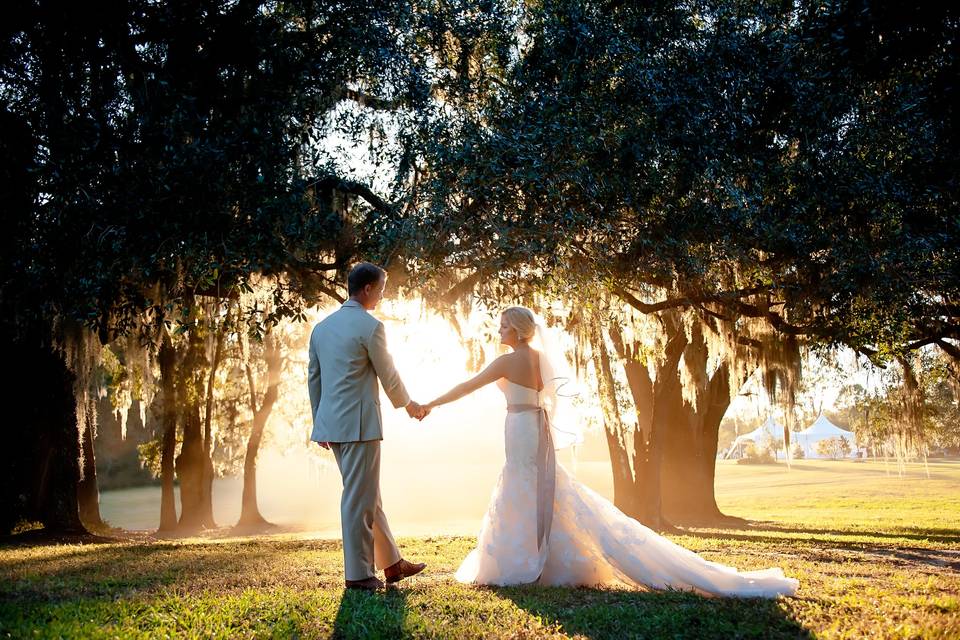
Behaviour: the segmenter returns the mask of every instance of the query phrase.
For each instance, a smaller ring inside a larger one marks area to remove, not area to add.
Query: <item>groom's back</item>
[[[341,307],[315,326],[310,336],[310,375],[309,383],[314,422],[311,439],[320,442],[348,442],[381,439],[382,433],[379,400],[379,385],[368,351],[371,336],[381,323],[358,305]]]

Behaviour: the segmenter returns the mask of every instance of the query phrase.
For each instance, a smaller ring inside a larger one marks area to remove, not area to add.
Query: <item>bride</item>
[[[771,597],[796,594],[798,580],[786,577],[779,568],[747,572],[707,560],[663,537],[618,510],[613,504],[573,478],[554,459],[554,448],[570,435],[553,424],[557,385],[552,365],[544,351],[542,329],[530,309],[512,306],[503,312],[499,332],[502,342],[513,351],[499,357],[474,378],[460,384],[426,405],[430,409],[456,400],[494,381],[506,396],[505,443],[506,460],[483,522],[476,546],[455,573],[458,581],[466,583],[508,585],[535,583],[545,585],[639,585],[656,589],[681,589],[714,596]],[[541,351],[531,348],[530,341],[538,335]]]

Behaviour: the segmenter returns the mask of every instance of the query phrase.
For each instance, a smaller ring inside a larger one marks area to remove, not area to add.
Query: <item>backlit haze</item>
[[[464,398],[438,408],[420,423],[408,417],[404,409],[395,409],[385,395],[380,395],[385,434],[381,449],[381,485],[383,505],[395,535],[476,534],[503,462],[503,426],[506,400],[493,383]],[[315,323],[336,309],[338,305],[316,311],[309,322],[296,328],[303,333],[302,347],[293,353],[281,387],[282,398],[271,415],[258,464],[258,494],[261,511],[270,522],[287,527],[316,531],[320,535],[339,536],[339,502],[342,482],[331,453],[308,441],[311,427],[309,402],[306,385],[307,337]],[[416,303],[384,300],[372,314],[385,322],[388,347],[412,399],[425,403],[473,375],[468,368],[468,350],[449,323]],[[150,487],[105,492],[102,498],[104,516],[112,525],[132,529],[152,529],[159,524],[159,487]],[[612,497],[609,462],[598,434],[587,434],[589,442],[575,453],[568,449],[558,453],[558,460],[600,492]],[[242,478],[219,478],[214,485],[214,517],[220,526],[234,525],[239,515]],[[496,332],[500,317],[477,313],[471,320],[472,330],[483,337],[486,363],[504,351]],[[578,411],[585,425],[596,412],[583,405],[567,411]]]
[[[495,385],[489,385],[469,396],[437,409],[421,423],[409,418],[403,409],[395,409],[385,396],[380,397],[385,430],[381,451],[381,487],[384,508],[395,535],[461,534],[476,534],[504,459],[503,444],[504,398]],[[339,537],[340,478],[331,453],[308,441],[311,427],[310,407],[306,388],[307,340],[313,325],[340,305],[314,311],[309,322],[292,328],[302,339],[294,352],[287,354],[293,361],[284,374],[280,400],[271,414],[258,464],[258,493],[261,512],[270,522],[289,527],[316,531],[318,535]],[[469,353],[466,344],[447,321],[425,309],[421,302],[386,300],[373,313],[386,324],[388,346],[412,399],[425,403],[476,373],[468,370]],[[582,446],[557,453],[559,462],[597,492],[612,499],[611,471],[604,437],[599,428],[599,411],[589,384],[578,384],[579,399],[567,405],[565,417],[579,423],[586,439]],[[385,191],[394,177],[373,157],[370,144],[334,134],[318,148],[337,168],[338,173]],[[149,487],[106,492],[101,500],[104,517],[116,526],[132,529],[154,529],[159,523],[159,487]],[[233,525],[239,517],[242,478],[224,478],[214,481],[214,507],[216,522],[223,527]],[[500,313],[476,311],[462,330],[470,337],[479,338],[484,346],[486,363],[504,350],[497,334]],[[769,406],[755,407],[752,396],[736,401],[730,413],[767,411]],[[389,114],[359,113],[377,120],[387,132],[393,131]],[[341,117],[356,107],[344,103],[337,112]],[[395,144],[394,136],[388,134],[381,144]],[[557,347],[563,346],[565,336],[555,334]],[[625,414],[627,423],[636,420]]]

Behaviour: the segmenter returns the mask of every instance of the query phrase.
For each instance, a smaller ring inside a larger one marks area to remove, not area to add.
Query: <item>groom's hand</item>
[[[415,401],[411,400],[405,407],[408,416],[412,418],[419,419],[419,415],[422,407]]]
[[[425,407],[416,402],[411,400],[406,406],[405,409],[410,417],[421,421],[429,412]]]
[[[330,443],[328,442],[317,442],[317,444],[321,447],[325,449],[330,450]]]

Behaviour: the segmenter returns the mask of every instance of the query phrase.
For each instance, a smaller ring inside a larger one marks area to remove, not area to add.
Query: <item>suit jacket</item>
[[[394,366],[392,358],[387,350],[384,324],[371,315],[357,302],[348,299],[341,308],[316,325],[311,333],[309,349],[308,386],[313,418],[312,440],[318,442],[356,442],[382,439],[382,420],[379,397],[378,378],[387,396],[396,408],[404,407],[410,402],[410,398]]]

